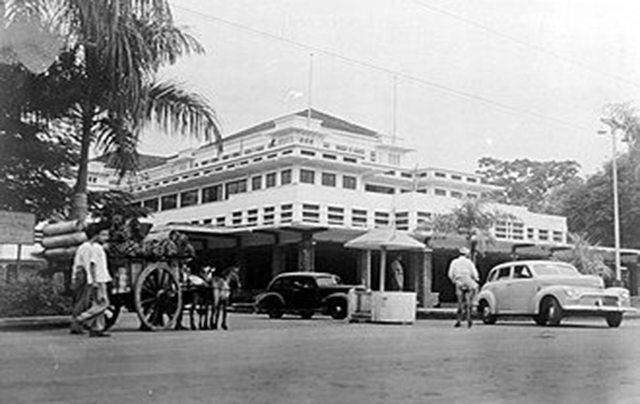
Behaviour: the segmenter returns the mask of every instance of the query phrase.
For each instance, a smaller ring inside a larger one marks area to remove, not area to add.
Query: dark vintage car
[[[339,277],[333,274],[317,272],[292,272],[278,275],[269,284],[266,291],[256,297],[255,306],[257,312],[266,313],[272,318],[279,318],[286,314],[294,314],[306,319],[310,318],[316,313],[329,315],[335,319],[345,319],[348,312],[348,294],[350,290],[358,286],[344,285]]]

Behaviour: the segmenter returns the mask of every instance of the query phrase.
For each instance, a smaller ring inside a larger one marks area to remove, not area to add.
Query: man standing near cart
[[[89,337],[105,337],[110,335],[104,331],[105,325],[104,314],[109,305],[107,290],[107,283],[112,281],[108,271],[106,253],[104,247],[109,238],[109,226],[103,222],[90,224],[86,232],[89,239],[79,247],[75,257],[72,279],[81,278],[83,272],[86,277],[86,291],[82,291],[81,283],[75,296],[79,298],[75,305],[71,331],[76,333],[84,327],[89,329]],[[85,306],[86,310],[78,314],[77,312],[81,305]],[[90,303],[90,307],[86,308],[87,299]]]
[[[460,255],[451,262],[448,273],[449,278],[455,286],[457,301],[457,319],[454,327],[460,327],[462,319],[466,317],[468,327],[472,327],[472,312],[473,300],[478,289],[479,275],[476,267],[474,263],[470,258],[470,251],[466,246],[459,249]]]

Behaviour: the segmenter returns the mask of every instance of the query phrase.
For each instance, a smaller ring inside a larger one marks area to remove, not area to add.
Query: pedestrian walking
[[[74,314],[82,305],[82,301],[86,299],[89,303],[84,305],[86,309],[80,313],[74,315],[72,332],[77,332],[81,327],[88,328],[90,337],[105,337],[110,335],[104,331],[105,325],[104,314],[109,305],[107,285],[111,280],[108,270],[106,253],[104,247],[109,238],[109,226],[105,223],[96,223],[89,225],[86,232],[89,239],[79,247],[74,260],[74,273],[77,278],[81,279],[80,273],[84,273],[86,280],[86,285],[84,293],[79,287],[78,292],[79,299],[78,305],[74,307]]]
[[[71,281],[73,296],[73,305],[71,315],[72,319],[70,329],[71,334],[84,334],[84,330],[82,325],[76,318],[90,307],[91,300],[87,280],[87,271],[89,266],[91,251],[91,243],[87,241],[80,245],[75,254],[71,276]],[[88,230],[85,232],[90,240],[93,237]]]
[[[402,257],[399,253],[390,266],[392,274],[392,289],[402,291],[404,287],[404,270],[402,264]]]
[[[457,315],[455,327],[460,327],[462,320],[466,317],[468,328],[472,327],[472,308],[473,300],[478,289],[479,276],[476,266],[470,258],[470,251],[466,246],[459,249],[460,256],[451,261],[448,273],[448,277],[455,286],[457,301]]]

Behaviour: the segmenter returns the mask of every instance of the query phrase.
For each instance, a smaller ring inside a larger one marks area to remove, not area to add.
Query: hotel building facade
[[[248,290],[263,288],[276,273],[295,270],[316,270],[336,273],[349,283],[364,283],[365,266],[377,264],[378,257],[343,248],[343,243],[375,227],[394,227],[398,230],[412,232],[419,227],[428,232],[429,219],[435,215],[449,213],[465,199],[481,198],[500,188],[483,182],[479,175],[437,168],[417,168],[407,166],[407,155],[414,151],[377,132],[315,110],[306,110],[265,122],[224,138],[222,151],[215,144],[182,151],[171,157],[143,157],[141,170],[120,185],[115,180],[113,171],[97,160],[91,163],[89,182],[94,189],[120,187],[132,192],[137,202],[153,212],[151,219],[156,228],[166,225],[187,232],[198,250],[200,259],[216,266],[239,264],[242,269],[243,283]],[[492,265],[494,260],[504,260],[518,247],[551,248],[566,244],[567,226],[564,217],[532,213],[524,207],[494,204],[492,208],[509,214],[509,218],[498,223],[492,232],[499,245],[484,266]],[[446,280],[447,264],[455,253],[456,243],[432,240],[426,253],[405,253],[406,289],[418,292],[418,301],[423,307],[433,304],[437,299],[452,300],[452,288]],[[366,280],[374,289],[379,282],[374,271],[372,278]]]

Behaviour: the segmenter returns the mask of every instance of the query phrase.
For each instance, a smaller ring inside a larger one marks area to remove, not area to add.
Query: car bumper
[[[621,313],[628,312],[632,313],[636,312],[636,309],[631,307],[609,306],[603,306],[581,305],[578,304],[574,305],[567,305],[562,308],[566,314],[581,315],[604,315],[608,313]]]

